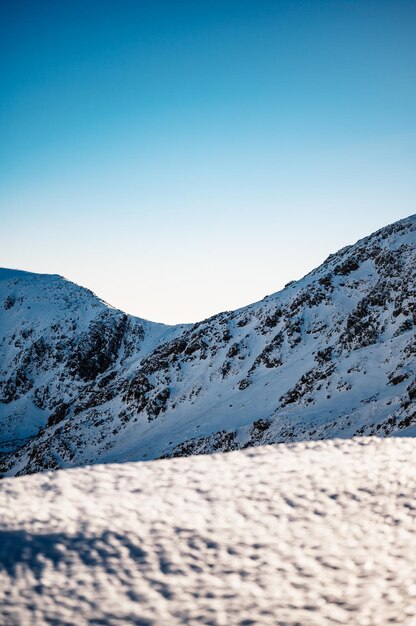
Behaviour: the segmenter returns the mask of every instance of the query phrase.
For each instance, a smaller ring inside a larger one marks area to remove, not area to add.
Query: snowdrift
[[[0,623],[15,626],[51,624],[168,626],[187,625],[250,626],[346,624],[414,624],[416,619],[415,534],[416,440],[363,438],[259,447],[223,454],[63,470],[3,480],[0,485]]]

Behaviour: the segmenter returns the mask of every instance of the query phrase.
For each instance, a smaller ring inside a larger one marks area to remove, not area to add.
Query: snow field
[[[415,532],[416,440],[366,438],[268,446],[223,454],[65,470],[3,480],[0,484],[0,623],[9,626],[44,625],[48,624],[170,626],[180,625],[250,626],[350,624],[358,625],[416,624],[416,537]]]

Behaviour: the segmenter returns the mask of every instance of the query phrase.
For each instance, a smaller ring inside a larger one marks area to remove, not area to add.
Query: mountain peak
[[[55,274],[45,274],[10,268],[4,268],[0,267],[0,280],[35,280],[40,278],[44,279],[48,277],[54,279],[63,279],[63,277],[59,275]]]
[[[236,311],[224,312],[194,325],[170,327],[145,322],[111,308],[87,291],[59,278],[48,289],[2,280],[0,290],[1,359],[0,386],[0,420],[2,424],[3,473],[16,474],[98,462],[138,460],[229,450],[267,443],[365,435],[416,434],[415,400],[416,308],[416,215],[383,228],[330,256],[320,267],[278,293]]]

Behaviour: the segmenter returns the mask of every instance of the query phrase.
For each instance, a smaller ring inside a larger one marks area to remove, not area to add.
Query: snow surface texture
[[[221,455],[199,456],[137,464],[106,465],[5,479],[0,484],[0,623],[9,626],[73,625],[162,626],[188,625],[251,626],[350,624],[355,626],[395,624],[416,625],[416,507],[416,440],[365,438],[260,447]]]
[[[376,434],[380,436],[416,434],[416,215],[384,228],[329,257],[319,268],[277,293],[236,311],[222,313],[197,324],[171,327],[136,319],[106,305],[89,291],[60,278],[0,269],[0,452],[0,474],[14,475],[101,462],[133,461],[237,449],[259,444]]]

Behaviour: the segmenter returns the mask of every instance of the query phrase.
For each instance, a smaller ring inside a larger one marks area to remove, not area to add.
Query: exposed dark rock
[[[226,452],[237,449],[238,445],[236,441],[236,431],[232,431],[222,430],[212,435],[199,437],[188,440],[178,445],[168,454],[162,456],[161,458],[169,458],[195,455],[208,454],[212,452]]]
[[[127,315],[113,315],[109,313],[102,315],[101,319],[91,322],[89,331],[81,337],[68,359],[67,364],[69,370],[72,374],[77,375],[82,379],[86,381],[94,379],[105,371],[114,363],[117,358],[119,349],[122,341],[127,319]]]
[[[232,358],[236,356],[240,353],[240,347],[239,343],[233,343],[227,353],[227,358]]]
[[[148,420],[151,421],[157,417],[162,412],[166,411],[167,402],[170,396],[170,392],[169,388],[165,388],[160,391],[153,399],[148,402],[146,409],[148,416]]]
[[[404,372],[399,372],[401,373],[395,373],[390,375],[389,378],[389,383],[393,385],[397,385],[399,384],[408,378],[408,373]]]
[[[379,326],[377,317],[373,315],[370,309],[368,298],[363,298],[358,304],[355,310],[348,316],[345,330],[341,335],[339,340],[342,347],[346,350],[362,348],[376,343],[379,336]]]
[[[44,410],[49,407],[50,401],[50,395],[49,388],[47,385],[42,387],[34,389],[33,394],[33,401],[35,405],[39,408]]]
[[[324,368],[319,366],[310,370],[303,375],[301,377],[294,387],[287,392],[279,399],[282,407],[292,403],[297,402],[313,391],[319,381],[324,381],[331,376],[335,368],[336,367],[332,364]]]
[[[359,269],[360,263],[353,257],[348,258],[342,263],[335,266],[334,271],[335,274],[345,276],[349,275],[350,273]]]
[[[254,421],[252,426],[250,430],[250,439],[248,443],[243,447],[249,447],[261,441],[263,435],[270,427],[272,423],[272,419],[259,419]]]
[[[326,274],[326,275],[320,278],[318,282],[319,282],[319,284],[330,290],[333,289],[332,278],[331,274]]]
[[[10,310],[15,304],[16,300],[14,296],[10,295],[5,299],[4,304],[4,309],[6,310]]]
[[[270,342],[256,358],[248,373],[251,374],[258,366],[262,364],[268,368],[274,368],[278,367],[282,365],[282,358],[280,350],[284,340],[283,334],[280,330]]]
[[[23,368],[18,368],[13,376],[1,384],[0,391],[1,392],[0,401],[7,404],[12,402],[31,390],[33,386],[33,380],[29,378],[26,372]]]
[[[267,332],[271,329],[277,326],[282,317],[282,310],[278,307],[274,312],[273,314],[267,315],[263,323],[262,332]]]
[[[416,378],[407,388],[408,395],[410,400],[415,400],[416,398]]]
[[[48,427],[56,425],[60,422],[68,415],[69,405],[63,402],[60,402],[55,409],[55,410],[50,416],[47,423]]]
[[[148,399],[148,393],[154,389],[154,385],[151,384],[148,379],[143,373],[139,372],[128,384],[126,392],[123,396],[123,400],[139,414],[146,406]]]
[[[326,363],[327,362],[331,360],[331,358],[333,351],[333,346],[332,348],[331,346],[324,349],[318,350],[318,351],[315,356],[315,360],[320,364]]]

